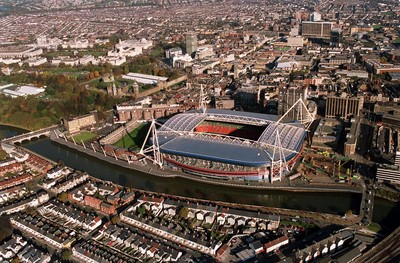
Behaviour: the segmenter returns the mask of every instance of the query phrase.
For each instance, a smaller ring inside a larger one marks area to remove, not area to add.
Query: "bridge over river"
[[[35,138],[37,139],[43,137],[50,137],[51,130],[52,131],[60,127],[58,126],[60,125],[54,125],[42,129],[25,133],[18,135],[12,137],[6,138],[1,141],[2,143],[11,144],[26,142],[28,142],[33,139]]]

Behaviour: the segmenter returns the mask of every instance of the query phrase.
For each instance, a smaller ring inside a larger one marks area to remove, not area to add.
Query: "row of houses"
[[[75,241],[74,234],[69,230],[44,219],[33,215],[30,215],[23,213],[14,216],[9,219],[13,227],[16,228],[32,237],[43,240],[44,243],[58,249],[66,248],[70,246],[73,241]]]
[[[75,172],[65,177],[63,177],[62,180],[55,179],[50,181],[47,181],[43,182],[43,188],[44,188],[57,194],[60,193],[65,192],[88,180],[90,176],[86,173],[79,173]]]
[[[42,158],[38,156],[33,154],[29,154],[29,157],[25,160],[24,164],[34,171],[36,171],[41,174],[46,174],[53,166],[49,161]],[[19,148],[18,147],[18,151],[25,155],[27,154],[23,149]]]
[[[16,173],[22,171],[22,167],[23,168],[21,163],[16,162],[16,160],[12,159],[13,160],[8,160],[4,162],[0,163],[0,178],[8,173]]]
[[[215,255],[216,251],[221,244],[216,244],[191,236],[185,234],[175,229],[164,226],[156,222],[150,221],[136,215],[135,211],[130,207],[122,212],[120,216],[121,220],[126,223],[130,225],[138,228],[142,230],[184,246],[202,253],[210,255]]]
[[[85,211],[75,208],[70,205],[66,205],[56,200],[53,200],[40,207],[38,210],[44,217],[49,214],[58,218],[65,220],[66,222],[80,227],[86,231],[90,232],[101,226],[102,222],[101,218],[98,216],[89,214]]]
[[[124,262],[130,262],[133,260],[130,260],[124,256],[108,248],[99,245],[89,240],[83,241],[74,245],[72,249],[72,255],[81,262],[94,263],[99,263],[99,262],[103,263]]]
[[[276,215],[271,215],[262,213],[235,209],[195,203],[185,203],[169,199],[165,199],[161,197],[157,197],[142,195],[144,196],[139,197],[136,203],[134,204],[132,209],[135,211],[137,207],[142,206],[146,208],[146,210],[151,211],[156,217],[162,210],[166,216],[175,216],[178,207],[184,206],[188,209],[187,218],[192,219],[196,219],[211,224],[216,220],[218,225],[224,225],[229,227],[238,226],[242,226],[257,227],[261,230],[273,230],[279,227],[280,217]]]
[[[0,262],[8,262],[12,260],[19,259],[20,262],[39,263],[47,263],[51,261],[50,255],[39,249],[32,244],[28,244],[28,242],[22,237],[18,235],[14,235],[0,246]]]
[[[257,226],[259,230],[274,230],[278,228],[280,223],[280,216],[276,215],[272,215],[263,213],[234,209],[227,207],[219,207],[217,211],[217,216],[216,220],[219,225],[238,226],[246,226],[255,227]]]
[[[84,184],[79,186],[68,192],[68,200],[86,206],[91,207],[104,213],[110,215],[115,213],[117,208],[122,205],[133,200],[135,196],[134,193],[124,193],[117,187],[113,184],[109,183],[105,184],[105,183],[96,184],[94,181],[89,181]]]
[[[29,207],[37,207],[42,204],[48,201],[49,199],[49,195],[44,191],[39,191],[41,192],[31,194],[30,196],[26,197],[25,197],[21,200],[14,200],[10,205],[4,206],[0,209],[0,215],[5,214],[11,214],[16,213],[20,211],[22,211],[28,208]]]
[[[14,177],[8,178],[0,182],[0,190],[3,190],[7,188],[14,187],[21,184],[31,181],[33,178],[33,176],[32,175],[28,173],[25,173],[21,175],[17,175]]]
[[[67,167],[65,167],[59,166],[52,169],[47,172],[47,178],[51,179],[55,179],[60,177],[65,176],[73,172]]]
[[[26,187],[22,185],[21,185],[14,187],[10,188],[0,191],[0,204],[6,203],[7,202],[13,199],[17,199],[22,197],[23,196],[28,193],[28,191]]]
[[[328,254],[336,252],[343,248],[343,246],[354,238],[354,232],[351,230],[343,230],[322,240],[295,252],[295,258],[296,262],[309,262],[315,260]]]
[[[162,261],[177,261],[183,253],[162,243],[161,241],[157,240],[150,239],[144,235],[141,231],[137,229],[133,230],[129,228],[125,227],[121,227],[117,225],[113,225],[108,222],[100,229],[98,234],[96,237],[97,240],[106,238],[105,242],[114,242],[120,246],[124,246],[124,249],[131,248],[140,253],[144,258],[148,258],[155,259],[157,262]]]

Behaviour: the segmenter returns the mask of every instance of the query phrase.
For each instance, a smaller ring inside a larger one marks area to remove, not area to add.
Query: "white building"
[[[83,57],[79,59],[79,64],[82,65],[88,65],[89,63],[96,64],[96,60],[94,56],[92,55],[87,55],[83,56]]]
[[[171,48],[166,50],[165,53],[166,58],[170,59],[171,58],[175,57],[176,56],[182,56],[183,53],[181,48],[179,47],[174,47],[176,48]]]
[[[33,66],[37,66],[47,63],[47,59],[44,57],[34,57],[30,58],[24,61],[25,63],[29,63],[27,64],[32,67]]]
[[[32,47],[24,46],[10,46],[6,47],[0,48],[0,58],[24,58],[35,57],[40,55],[43,54],[43,50]]]
[[[126,58],[125,56],[121,57],[108,56],[106,57],[99,57],[99,62],[104,63],[110,63],[110,64],[115,66],[119,66],[126,62]]]
[[[214,51],[212,46],[211,45],[208,45],[199,47],[198,48],[196,52],[196,59],[202,59],[208,57],[210,57],[214,55]]]
[[[184,68],[191,65],[191,63],[193,60],[193,59],[190,55],[186,54],[185,55],[181,55],[173,56],[172,59],[172,66],[178,68]]]
[[[0,92],[4,94],[13,98],[20,97],[25,97],[29,95],[38,95],[44,92],[45,90],[46,89],[32,86],[23,85],[25,86],[18,86],[11,84],[6,84],[8,85],[0,86]]]
[[[169,78],[157,76],[144,74],[136,73],[129,73],[127,74],[122,76],[123,79],[128,79],[136,81],[140,83],[147,84],[151,84],[155,85],[159,82],[161,81],[165,81]]]
[[[87,39],[81,39],[77,40],[72,40],[68,42],[63,42],[62,47],[65,48],[80,49],[84,49],[94,46],[92,45],[91,45]]]
[[[106,54],[110,57],[133,57],[142,54],[144,49],[146,49],[150,48],[153,44],[151,40],[147,40],[143,38],[144,39],[138,40],[130,40],[122,41],[120,40],[118,44],[116,44],[114,49],[110,51]]]

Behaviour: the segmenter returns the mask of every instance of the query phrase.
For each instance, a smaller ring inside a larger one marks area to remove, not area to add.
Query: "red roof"
[[[267,243],[265,244],[265,248],[269,248],[283,242],[288,240],[288,238],[285,234],[285,236],[283,236]]]

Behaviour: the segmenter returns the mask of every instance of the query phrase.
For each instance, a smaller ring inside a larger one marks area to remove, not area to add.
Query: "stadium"
[[[143,145],[141,153],[151,153],[154,162],[162,166],[166,165],[175,169],[179,169],[185,172],[215,179],[230,179],[272,182],[280,180],[286,174],[299,155],[306,135],[306,128],[301,122],[276,115],[271,115],[256,113],[211,109],[206,112],[201,110],[194,110],[178,114],[169,119],[157,129],[153,124],[145,141],[150,137],[151,146],[145,150]]]

